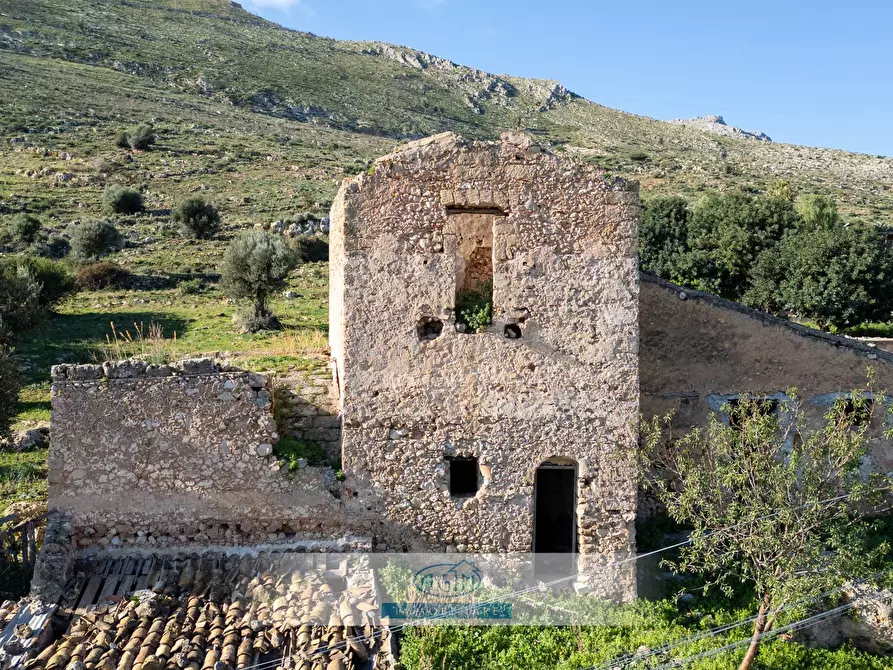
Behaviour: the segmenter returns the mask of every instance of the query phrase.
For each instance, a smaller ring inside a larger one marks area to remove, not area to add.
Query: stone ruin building
[[[506,136],[501,143],[467,143],[448,133],[414,144],[376,163],[374,173],[343,186],[332,208],[330,242],[330,343],[341,404],[343,464],[353,480],[360,504],[377,509],[419,546],[451,546],[459,551],[573,553],[606,561],[632,553],[637,479],[632,460],[638,409],[637,317],[638,307],[637,234],[638,190],[595,169],[564,162],[537,147],[525,136]],[[476,330],[462,323],[460,304],[467,293],[484,293],[484,302],[492,305],[492,323]],[[634,593],[633,574],[613,574],[598,587],[606,595],[628,600]]]
[[[33,607],[18,612],[0,636],[0,649],[20,662],[53,641],[29,667],[62,668],[77,660],[88,669],[125,661],[144,670],[164,666],[174,656],[200,670],[257,662],[286,647],[333,668],[387,667],[391,662],[370,579],[324,558],[341,552],[424,551],[565,554],[577,557],[581,583],[595,595],[628,601],[637,594],[634,565],[606,570],[604,565],[635,556],[634,521],[650,511],[647,497],[639,497],[633,458],[637,419],[675,410],[674,429],[696,426],[742,392],[780,402],[794,386],[815,418],[835,399],[865,385],[867,368],[874,368],[877,388],[893,388],[893,354],[853,340],[829,335],[637,272],[638,189],[586,165],[557,157],[522,135],[506,135],[498,142],[469,142],[448,133],[406,145],[342,185],[330,217],[330,310],[331,380],[311,376],[290,391],[298,400],[290,434],[341,457],[344,480],[336,479],[333,468],[309,465],[287,473],[273,451],[280,434],[272,413],[277,398],[269,378],[208,359],[153,366],[135,361],[54,368],[49,494],[52,513],[32,584]],[[893,450],[880,436],[874,441],[873,468],[893,471]],[[12,632],[22,622],[32,634],[19,640]]]

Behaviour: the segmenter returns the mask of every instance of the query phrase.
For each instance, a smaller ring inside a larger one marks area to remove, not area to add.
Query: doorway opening
[[[535,474],[534,489],[534,520],[533,551],[535,555],[535,572],[537,576],[562,576],[574,574],[576,566],[574,555],[577,549],[577,528],[576,517],[577,495],[577,465],[546,462],[539,466]]]

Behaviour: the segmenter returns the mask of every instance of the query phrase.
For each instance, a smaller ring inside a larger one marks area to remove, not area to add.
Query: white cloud
[[[296,9],[307,15],[313,14],[313,10],[302,0],[246,0],[244,4],[260,9],[272,9],[283,10]]]

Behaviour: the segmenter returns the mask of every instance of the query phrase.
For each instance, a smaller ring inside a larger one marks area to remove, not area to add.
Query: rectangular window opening
[[[478,213],[461,213],[453,216],[457,240],[455,313],[457,325],[464,326],[465,333],[474,333],[492,324],[493,306],[493,229],[494,215]]]
[[[842,410],[844,415],[851,423],[852,427],[856,428],[866,426],[870,421],[873,410],[873,398],[863,398],[860,400],[850,397],[838,399],[842,404]]]
[[[449,483],[450,495],[453,497],[466,497],[473,496],[477,493],[479,484],[479,470],[477,458],[453,458],[448,461],[449,465]]]

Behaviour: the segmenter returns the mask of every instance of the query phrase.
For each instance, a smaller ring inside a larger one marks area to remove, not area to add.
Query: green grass
[[[14,502],[46,501],[46,469],[47,449],[20,453],[12,452],[0,452],[0,507],[0,512]]]
[[[289,437],[282,437],[274,447],[274,453],[281,462],[286,465],[289,472],[296,471],[301,467],[299,461],[304,460],[308,466],[322,466],[330,464],[323,450],[319,445],[309,443]]]

